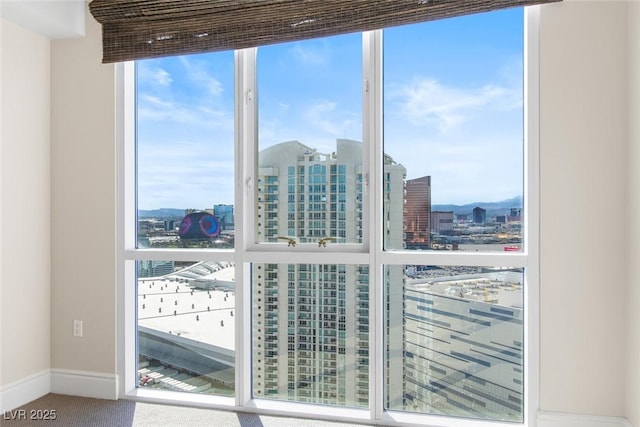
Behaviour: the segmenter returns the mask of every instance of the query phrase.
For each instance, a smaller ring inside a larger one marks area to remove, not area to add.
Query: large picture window
[[[170,403],[181,402],[309,416],[331,413],[338,419],[423,425],[438,416],[438,425],[456,425],[457,419],[527,423],[536,393],[531,356],[537,345],[530,334],[537,286],[535,123],[526,69],[536,50],[527,50],[526,22],[535,24],[535,16],[519,8],[360,33],[225,52],[137,61],[129,87],[135,96],[135,130],[124,144],[123,221],[125,303],[126,392]]]
[[[385,165],[382,185],[390,187],[401,181],[404,186],[403,200],[393,199],[393,191],[384,193],[383,216],[389,223],[383,244],[387,252],[402,250],[459,255],[482,252],[514,253],[523,251],[524,154],[523,29],[522,10],[510,10],[384,30],[383,50],[384,153],[400,165],[394,169]],[[419,265],[386,265],[384,283],[386,310],[386,370],[385,408],[414,412],[522,422],[524,386],[523,353],[524,264],[506,268],[501,264]]]
[[[232,52],[217,53],[137,61],[136,86],[136,142],[137,248],[233,248],[234,227],[234,60]]]
[[[256,69],[258,90],[258,169],[256,242],[285,242],[294,241],[298,244],[324,242],[334,245],[347,243],[360,244],[363,240],[363,194],[362,187],[364,154],[362,136],[362,34],[352,34],[258,48]]]
[[[384,31],[384,151],[405,167],[404,239],[386,243],[385,249],[480,251],[520,251],[522,247],[523,193],[523,22],[521,10],[508,10],[488,14],[467,16],[425,24],[391,28]],[[385,204],[385,211],[391,213],[394,203]]]

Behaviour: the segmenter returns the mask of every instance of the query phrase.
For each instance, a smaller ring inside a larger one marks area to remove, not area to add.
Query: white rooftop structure
[[[171,274],[160,277],[140,278],[138,282],[138,321],[141,326],[229,350],[235,350],[235,295],[233,287],[235,272],[235,266],[231,263],[207,263],[201,262]],[[194,282],[219,284],[219,288],[204,289],[193,286]]]

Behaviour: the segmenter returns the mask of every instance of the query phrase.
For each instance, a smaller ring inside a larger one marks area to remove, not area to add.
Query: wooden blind
[[[103,38],[103,62],[107,63],[172,55],[238,49],[282,42],[377,29],[520,6],[554,2],[559,0],[93,0],[89,5],[91,13],[102,26]]]

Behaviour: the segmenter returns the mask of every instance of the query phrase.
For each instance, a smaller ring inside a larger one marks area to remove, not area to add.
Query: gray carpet
[[[277,417],[244,413],[135,402],[126,400],[113,401],[53,394],[49,394],[16,410],[4,413],[0,419],[1,427],[26,427],[30,426],[67,427],[175,427],[183,426],[198,427],[314,427],[348,427],[357,425],[323,421]],[[55,420],[42,420],[32,419],[52,414],[50,410],[55,410]]]

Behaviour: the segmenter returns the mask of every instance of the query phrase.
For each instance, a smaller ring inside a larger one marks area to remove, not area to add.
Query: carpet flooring
[[[260,415],[245,413],[136,402],[127,400],[119,400],[115,401],[53,394],[49,394],[15,410],[7,412],[0,417],[0,427],[29,427],[33,426],[62,427],[176,427],[182,426],[197,427],[346,427],[361,425]],[[55,419],[37,419],[40,418],[53,418],[52,410],[55,410]]]

